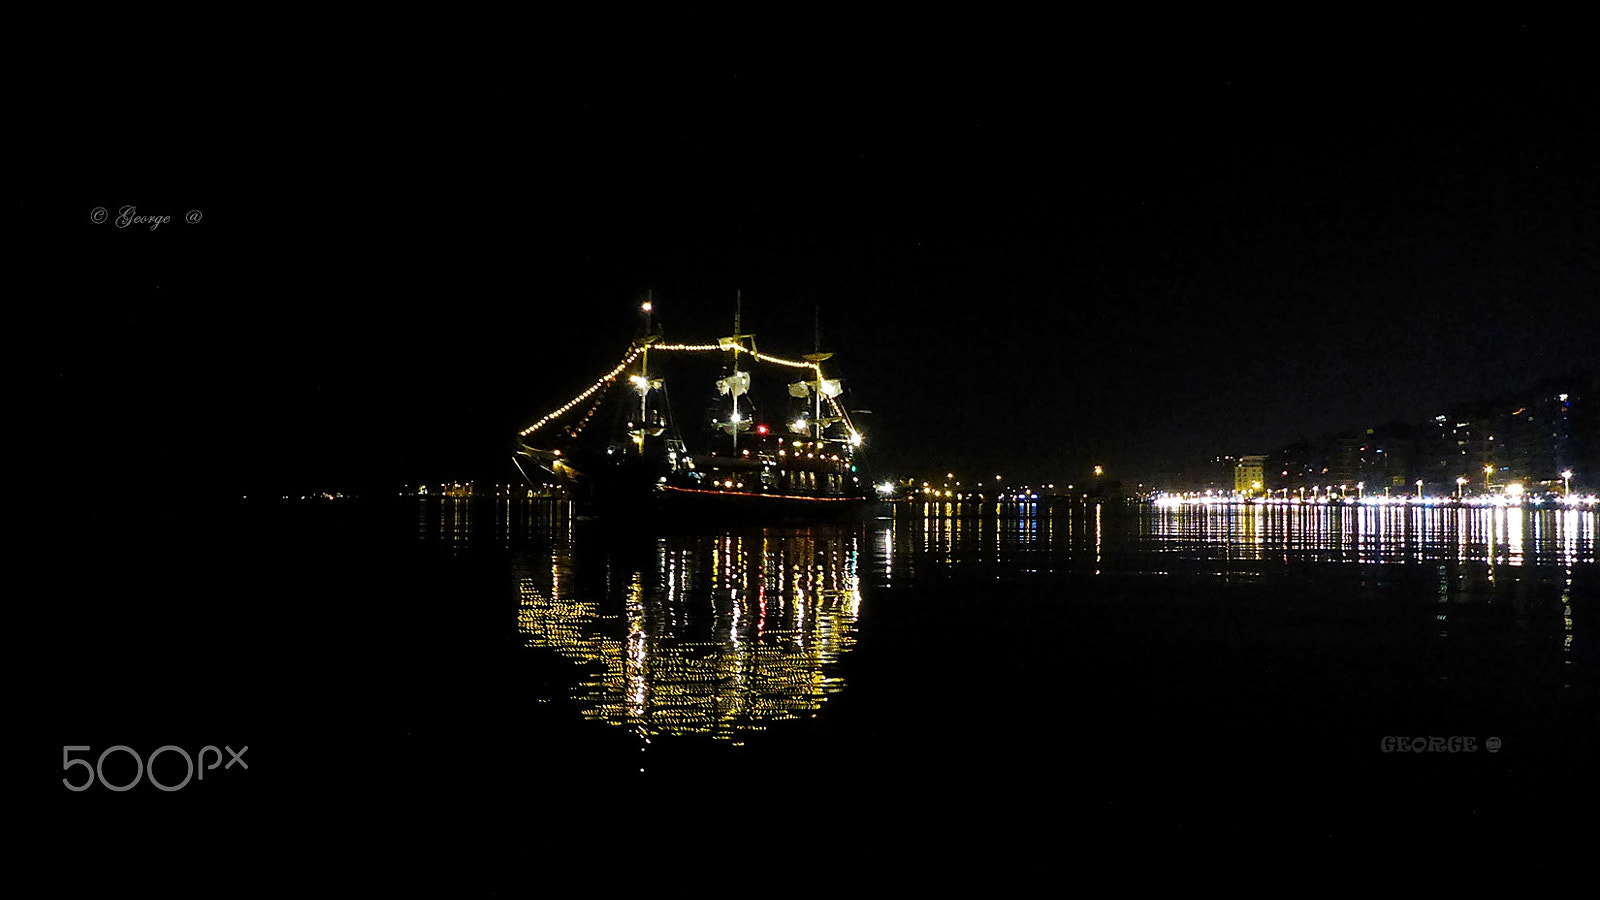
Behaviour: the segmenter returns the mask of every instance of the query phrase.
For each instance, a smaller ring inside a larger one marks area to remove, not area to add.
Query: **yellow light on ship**
[[[641,306],[641,310],[646,313],[653,311],[653,303],[646,301]]]

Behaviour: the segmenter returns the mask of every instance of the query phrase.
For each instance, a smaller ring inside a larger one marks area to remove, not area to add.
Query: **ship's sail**
[[[798,398],[807,398],[815,391],[819,390],[819,382],[812,382],[802,381],[789,384],[789,390],[790,396]],[[820,393],[824,396],[830,398],[837,397],[842,391],[842,382],[837,379],[820,379]]]

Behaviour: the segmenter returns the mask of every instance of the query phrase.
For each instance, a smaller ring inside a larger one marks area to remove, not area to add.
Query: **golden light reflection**
[[[623,556],[586,558],[569,547],[556,550],[548,575],[530,559],[518,563],[519,629],[527,646],[552,650],[584,667],[571,696],[584,717],[649,735],[690,733],[733,740],[778,721],[814,715],[828,697],[845,687],[837,665],[853,645],[862,600],[858,578],[859,534],[849,528],[774,529],[738,536],[652,538],[654,550],[620,574],[616,568]],[[583,589],[585,564],[604,566],[620,597],[602,587]]]

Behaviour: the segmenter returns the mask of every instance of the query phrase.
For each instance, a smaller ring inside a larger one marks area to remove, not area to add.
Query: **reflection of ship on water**
[[[518,566],[519,626],[529,646],[552,649],[588,670],[574,688],[573,699],[583,716],[647,734],[702,734],[725,740],[765,728],[771,722],[813,715],[829,695],[843,688],[836,666],[852,645],[861,599],[857,578],[858,536],[853,530],[769,530],[747,534],[692,538],[656,538],[646,559],[618,570],[608,559],[607,586],[598,597],[578,588],[580,566],[566,547],[558,548],[549,570],[526,560]]]

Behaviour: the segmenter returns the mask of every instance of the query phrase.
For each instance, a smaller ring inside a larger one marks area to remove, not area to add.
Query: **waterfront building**
[[[1506,412],[1499,428],[1501,464],[1505,466],[1509,479],[1542,486],[1547,489],[1560,480],[1556,473],[1571,466],[1571,430],[1570,415],[1573,397],[1568,392],[1555,393],[1546,391]]]
[[[1352,485],[1364,480],[1364,454],[1367,448],[1364,436],[1348,432],[1336,436],[1328,456],[1327,477],[1329,484]],[[1366,433],[1370,434],[1372,430],[1368,429]]]
[[[1268,456],[1264,455],[1247,455],[1239,457],[1234,470],[1234,490],[1239,493],[1250,494],[1260,494],[1265,484],[1264,475],[1264,465]]]

